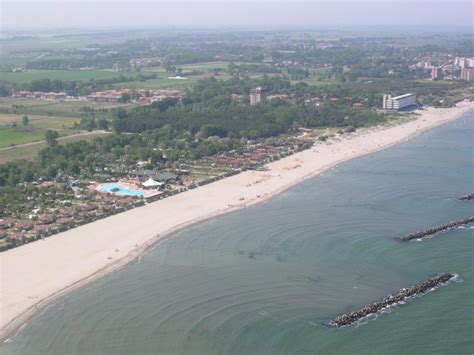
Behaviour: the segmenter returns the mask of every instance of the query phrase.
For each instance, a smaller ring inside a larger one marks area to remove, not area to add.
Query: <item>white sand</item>
[[[415,136],[425,130],[457,118],[470,109],[474,109],[474,103],[462,102],[456,108],[423,110],[417,119],[400,125],[372,129],[358,132],[336,142],[317,144],[312,148],[268,165],[269,171],[248,171],[190,191],[55,235],[51,237],[0,253],[0,338],[4,339],[11,334],[29,318],[55,299],[127,264],[142,253],[151,245],[176,231],[199,221],[262,201],[281,192],[295,184],[325,171],[344,161],[389,147]]]

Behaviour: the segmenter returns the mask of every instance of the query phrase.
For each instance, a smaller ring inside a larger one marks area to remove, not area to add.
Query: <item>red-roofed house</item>
[[[1,219],[3,220],[0,220],[0,228],[5,229],[12,227],[14,224],[12,220],[5,219]]]
[[[69,224],[74,220],[71,218],[59,218],[57,221],[58,224],[61,225],[65,225]]]

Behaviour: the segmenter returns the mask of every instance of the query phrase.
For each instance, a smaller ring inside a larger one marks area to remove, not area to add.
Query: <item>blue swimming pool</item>
[[[118,183],[107,183],[101,185],[98,190],[101,192],[108,193],[113,193],[118,195],[135,196],[143,196],[144,192],[142,191],[130,189]]]

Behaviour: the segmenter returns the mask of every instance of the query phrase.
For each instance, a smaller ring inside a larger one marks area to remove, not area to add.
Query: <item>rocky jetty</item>
[[[378,301],[366,305],[360,309],[342,315],[327,323],[332,327],[344,327],[356,322],[369,315],[374,314],[380,311],[384,308],[404,300],[410,297],[426,293],[428,291],[434,287],[444,284],[454,278],[455,275],[450,273],[443,273],[412,286],[402,289],[396,293],[387,296]]]
[[[469,201],[474,199],[474,193],[470,194],[460,197],[459,200],[464,201]]]
[[[415,239],[420,239],[427,236],[440,232],[453,228],[471,223],[474,223],[474,216],[455,221],[452,221],[444,225],[434,227],[420,231],[415,233],[411,233],[397,238],[398,240],[403,242],[408,241]]]

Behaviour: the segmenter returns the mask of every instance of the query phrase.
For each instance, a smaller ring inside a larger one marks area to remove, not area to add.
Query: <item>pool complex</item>
[[[108,183],[104,184],[101,184],[99,188],[98,187],[98,191],[105,193],[113,193],[118,195],[135,196],[142,196],[146,193],[143,191],[130,189],[118,183]]]

